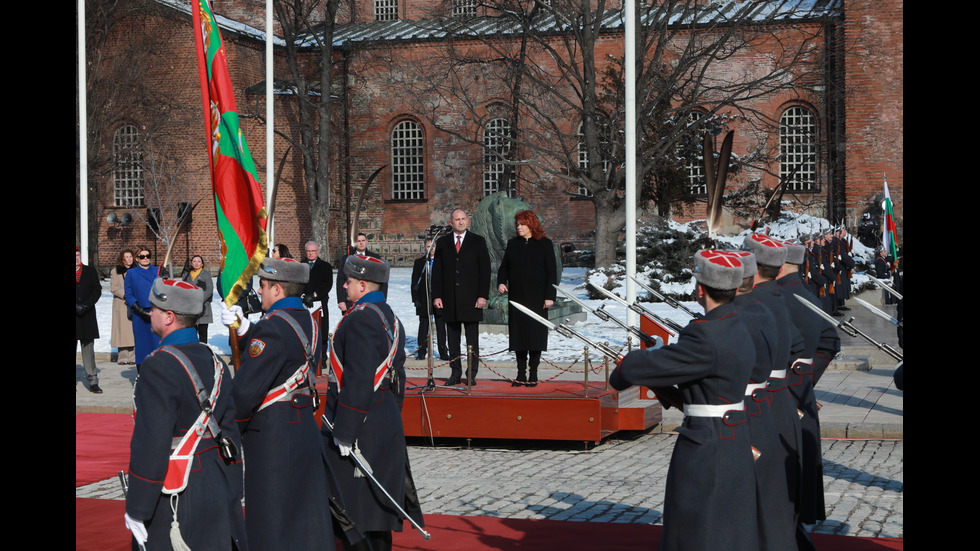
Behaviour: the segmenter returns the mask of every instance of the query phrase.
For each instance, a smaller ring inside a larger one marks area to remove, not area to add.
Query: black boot
[[[516,380],[512,382],[512,386],[515,387],[523,386],[527,382],[526,369],[527,369],[525,364],[518,363],[518,374]]]
[[[530,356],[529,368],[529,372],[528,386],[534,387],[537,386],[538,381],[537,370],[540,360],[541,351],[531,351]]]

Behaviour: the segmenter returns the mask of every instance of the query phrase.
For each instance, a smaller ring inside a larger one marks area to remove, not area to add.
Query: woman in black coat
[[[498,292],[509,295],[509,299],[529,308],[545,318],[556,297],[557,271],[553,243],[546,236],[538,217],[530,209],[516,213],[515,220],[518,236],[509,240],[498,273]],[[540,362],[541,352],[547,350],[548,328],[509,305],[509,349],[516,352],[518,373],[512,386],[537,386],[537,368]],[[529,366],[529,374],[525,373]]]

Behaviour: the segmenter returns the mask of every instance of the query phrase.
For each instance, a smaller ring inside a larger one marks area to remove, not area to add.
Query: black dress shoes
[[[89,391],[96,394],[102,394],[103,392],[104,391],[100,388],[98,384],[93,384],[89,387]]]
[[[460,384],[461,380],[459,377],[450,377],[449,379],[445,381],[444,386],[451,386]]]

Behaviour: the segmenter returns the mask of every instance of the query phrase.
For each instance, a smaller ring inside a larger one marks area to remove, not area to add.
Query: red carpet
[[[406,551],[460,551],[505,550],[550,551],[554,549],[577,551],[656,550],[662,527],[648,525],[495,518],[489,517],[462,517],[438,515],[426,515],[426,528],[433,538],[427,542],[406,523],[404,532],[394,534],[394,549]],[[76,550],[95,551],[123,551],[129,549],[129,533],[123,526],[124,503],[120,501],[85,499],[76,499]],[[870,551],[903,550],[903,539],[846,537],[814,534],[813,539],[818,549],[829,551]]]
[[[406,523],[405,531],[394,535],[395,549],[417,551],[542,550],[564,549],[569,551],[584,550],[656,550],[662,528],[657,526],[615,523],[577,522],[461,516],[426,515],[426,528],[433,537],[428,543]],[[128,466],[129,446],[133,425],[131,416],[120,414],[76,414],[76,487],[112,477]],[[76,498],[76,549],[90,551],[130,550],[130,536],[123,523],[124,501]],[[903,550],[903,539],[843,537],[817,534],[812,537],[818,549],[830,551],[868,551]]]
[[[130,445],[133,429],[133,419],[131,415],[119,414],[85,413],[75,413],[76,429],[76,487],[100,481],[115,475],[120,471],[128,468]]]

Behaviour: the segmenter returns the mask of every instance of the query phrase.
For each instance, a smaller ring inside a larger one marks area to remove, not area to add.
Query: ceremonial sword
[[[839,328],[852,337],[860,336],[873,345],[886,353],[898,361],[903,361],[903,355],[888,344],[884,343],[879,343],[857,328],[851,322],[855,319],[852,315],[847,321],[838,321],[818,307],[811,303],[803,297],[798,295],[792,295],[805,306],[836,327]]]
[[[652,295],[675,309],[680,309],[692,316],[695,319],[702,319],[703,315],[692,311],[676,300],[660,293],[650,286],[640,281],[634,276],[630,276],[632,280],[646,290]]]
[[[676,333],[678,333],[684,328],[680,324],[669,319],[661,317],[644,307],[637,302],[630,304],[618,296],[602,287],[589,283],[592,288],[598,291],[605,296],[616,301],[641,315],[645,315]]]
[[[553,284],[556,290],[572,300],[587,311],[591,312],[603,321],[611,321],[617,324],[641,340],[648,346],[653,346],[657,344],[656,339],[652,336],[648,335],[639,329],[624,322],[613,316],[604,310],[604,304],[597,309],[593,309],[583,301],[561,288],[557,285]]]
[[[886,291],[890,293],[899,299],[903,299],[903,295],[896,290],[887,282],[875,277],[868,274],[868,277],[881,287]]]
[[[597,349],[607,357],[617,362],[622,354],[601,343],[597,343],[565,325],[564,323],[557,325],[541,316],[532,310],[512,300],[508,302],[522,312],[526,314],[534,320],[568,338],[575,338]]]
[[[853,297],[856,301],[872,313],[899,327],[903,327],[903,322],[898,320],[887,313],[867,302],[857,297]]]
[[[410,516],[406,513],[402,507],[390,494],[374,476],[369,466],[364,458],[356,451],[352,448],[349,457],[351,457],[360,469],[375,485],[387,498],[400,514],[410,522],[420,533],[426,541],[430,541],[431,535],[423,528]],[[321,418],[323,422],[332,432],[335,426],[328,419],[324,413]]]

